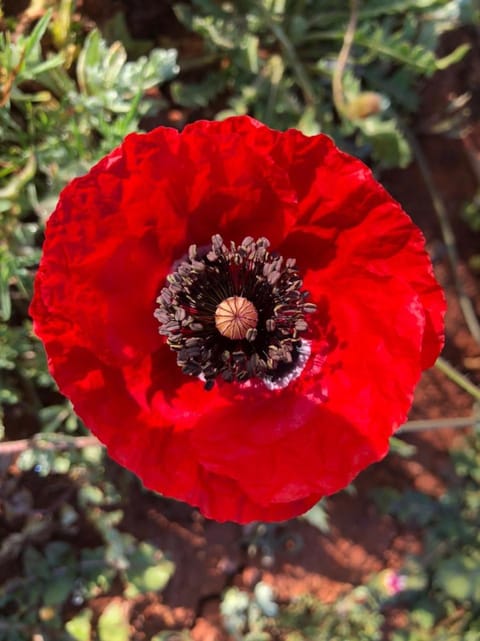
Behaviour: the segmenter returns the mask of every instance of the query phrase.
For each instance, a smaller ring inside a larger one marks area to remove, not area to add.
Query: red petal
[[[31,311],[34,317],[36,330],[47,342],[50,332],[55,339],[57,318],[74,325],[79,340],[107,363],[120,363],[150,352],[159,346],[158,324],[153,317],[155,301],[185,234],[185,222],[176,214],[159,184],[153,181],[145,193],[142,177],[128,172],[122,150],[118,149],[83,177],[75,180],[63,191],[57,208],[48,221],[42,262],[39,269]]]
[[[278,245],[295,222],[296,210],[296,197],[289,184],[287,173],[264,153],[263,137],[275,137],[279,135],[264,127],[256,127],[251,119],[231,119],[221,123],[201,121],[185,128],[182,137],[182,152],[189,181],[185,206],[189,219],[189,240],[199,245],[209,244],[212,234],[219,233],[228,241],[241,242],[245,236],[267,237],[273,245]],[[262,134],[262,138],[253,135],[245,136],[246,129],[252,131],[252,126],[256,133]]]
[[[419,297],[426,315],[426,323],[422,348],[422,368],[431,367],[443,346],[444,334],[445,297],[434,277],[431,262],[425,250],[423,235],[401,208],[374,179],[369,169],[360,161],[340,152],[326,136],[308,138],[296,130],[289,130],[278,142],[273,154],[279,164],[288,168],[290,182],[299,199],[299,222],[280,249],[283,254],[294,255],[297,248],[297,260],[302,269],[321,269],[324,265],[334,270],[336,261],[343,265],[338,269],[351,270],[364,265],[374,273],[393,275],[409,284]],[[318,273],[316,282],[320,283],[328,276]],[[315,288],[315,281],[310,287]]]
[[[45,342],[52,373],[87,425],[107,444],[110,455],[142,477],[148,487],[199,506],[204,514],[220,520],[273,520],[289,518],[306,510],[321,497],[347,485],[362,468],[385,455],[392,431],[405,419],[421,369],[434,362],[442,343],[444,300],[433,275],[420,232],[360,162],[338,151],[327,136],[308,138],[296,131],[274,132],[246,116],[219,123],[197,122],[181,134],[162,127],[146,135],[132,135],[85,176],[72,182],[62,193],[58,207],[50,219],[32,307],[35,329]],[[238,242],[246,236],[266,236],[285,257],[295,257],[304,272],[304,283],[318,309],[311,322],[312,355],[300,376],[286,388],[272,391],[257,381],[243,386],[219,384],[208,393],[200,380],[182,375],[174,355],[161,338],[153,314],[156,298],[175,262],[185,254],[190,243],[207,244],[214,233]]]

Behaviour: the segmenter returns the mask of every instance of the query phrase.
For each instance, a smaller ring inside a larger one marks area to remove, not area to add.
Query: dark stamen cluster
[[[177,354],[177,362],[185,374],[204,377],[207,390],[212,388],[216,377],[221,376],[226,382],[243,381],[257,377],[269,383],[274,383],[290,375],[302,354],[302,342],[300,335],[308,329],[305,314],[315,312],[315,305],[305,302],[309,292],[301,291],[302,283],[294,258],[285,259],[268,251],[269,242],[266,238],[254,239],[247,236],[239,246],[232,242],[228,248],[219,235],[214,235],[211,248],[200,250],[194,245],[189,248],[187,258],[167,277],[168,285],[161,290],[155,315],[160,323],[159,332],[166,336],[168,344]],[[237,306],[240,314],[246,308],[256,325],[246,329],[241,338],[233,339],[219,331],[222,327],[218,322],[219,314],[237,311]],[[252,315],[252,304],[256,313]]]

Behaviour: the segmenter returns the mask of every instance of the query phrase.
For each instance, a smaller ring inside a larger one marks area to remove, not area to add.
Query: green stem
[[[270,12],[259,2],[257,6],[261,12],[268,26],[281,45],[297,77],[297,80],[303,92],[306,104],[314,105],[317,102],[316,95],[307,73],[302,63],[297,55],[295,48],[288,37],[283,28],[272,16]]]
[[[475,399],[475,400],[480,402],[480,389],[469,380],[466,376],[462,374],[451,365],[447,361],[441,357],[439,357],[434,365],[451,380]]]

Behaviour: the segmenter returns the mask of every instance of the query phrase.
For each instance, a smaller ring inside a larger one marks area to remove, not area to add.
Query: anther
[[[261,379],[269,389],[285,387],[300,374],[309,356],[308,341],[300,336],[309,329],[305,315],[315,312],[317,306],[307,301],[308,292],[302,290],[302,281],[294,259],[282,257],[269,251],[269,239],[246,237],[238,246],[234,241],[225,242],[218,233],[212,237],[211,246],[199,248],[195,245],[190,246],[186,257],[167,278],[166,284],[159,295],[155,315],[159,322],[159,332],[166,337],[167,343],[177,356],[177,363],[184,374],[202,377],[206,389],[211,389],[216,379],[231,383],[241,383],[254,378]]]

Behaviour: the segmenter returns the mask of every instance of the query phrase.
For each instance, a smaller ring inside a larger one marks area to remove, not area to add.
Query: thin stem
[[[468,131],[463,131],[460,137],[472,169],[475,174],[478,183],[480,184],[480,154],[474,143],[473,143]]]
[[[475,399],[475,400],[480,402],[480,389],[475,385],[464,375],[457,370],[443,358],[439,357],[434,365],[451,380]]]
[[[480,344],[480,325],[472,302],[465,292],[462,282],[458,274],[459,256],[455,241],[455,237],[445,205],[434,184],[431,172],[426,159],[414,135],[407,127],[403,129],[411,146],[423,178],[429,192],[439,223],[447,252],[460,305],[466,324],[472,336],[477,343]]]
[[[271,56],[270,61],[271,72],[270,73],[270,89],[265,110],[265,122],[271,122],[278,99],[279,88],[282,77],[283,77],[284,69],[283,63],[280,56]]]
[[[0,88],[1,92],[0,99],[0,108],[3,108],[7,103],[10,97],[11,92],[16,78],[19,73],[24,61],[26,53],[26,48],[21,52],[19,60],[17,64],[11,71],[6,81]]]
[[[333,101],[338,113],[343,116],[347,114],[347,106],[343,90],[343,77],[346,65],[348,61],[355,34],[357,24],[359,4],[357,0],[350,0],[350,18],[345,32],[342,46],[338,56],[336,64],[334,68],[332,79],[332,93]]]
[[[413,420],[407,422],[396,431],[396,434],[411,432],[415,432],[427,430],[446,429],[444,428],[457,429],[466,428],[480,423],[480,415],[474,416],[437,419]]]
[[[63,436],[57,440],[48,440],[41,434],[29,439],[22,439],[11,441],[0,442],[0,457],[5,456],[11,456],[22,452],[30,448],[35,449],[51,451],[62,451],[70,449],[76,449],[101,445],[97,438],[93,436],[89,436],[71,437]]]
[[[180,69],[182,74],[190,71],[199,69],[206,66],[212,65],[216,63],[221,60],[221,55],[218,53],[213,53],[211,54],[207,54],[193,58],[187,58],[179,62]]]
[[[297,55],[295,48],[281,25],[275,20],[267,9],[259,2],[257,6],[261,12],[268,26],[281,45],[297,77],[298,83],[302,89],[306,103],[313,106],[316,102],[316,95],[307,73],[301,61]]]

